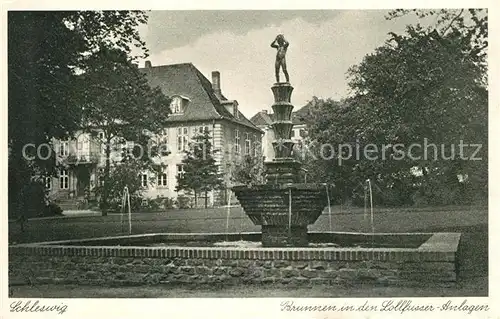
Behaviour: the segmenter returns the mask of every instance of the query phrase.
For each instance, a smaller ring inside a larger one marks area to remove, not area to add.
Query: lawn
[[[266,296],[283,297],[333,297],[350,296],[355,297],[400,296],[488,296],[488,213],[486,207],[446,207],[437,209],[375,209],[374,215],[375,232],[459,232],[463,234],[461,248],[460,283],[456,288],[428,289],[413,289],[401,287],[350,287],[340,291],[332,291],[326,287],[304,288],[292,290],[278,287],[235,287],[219,289],[207,288],[193,290],[181,287],[122,287],[118,288],[104,287],[58,286],[12,287],[12,296],[39,297],[168,297],[262,297]],[[120,215],[107,215],[109,216],[76,217],[30,220],[27,224],[25,233],[21,233],[18,224],[9,223],[9,242],[31,242],[109,236],[123,234],[128,228],[125,223],[122,229],[120,222]],[[132,229],[133,234],[169,232],[226,232],[227,209],[176,210],[158,213],[133,214]],[[371,229],[369,216],[365,216],[363,209],[333,207],[331,215],[326,211],[309,230],[328,231],[366,232]],[[249,231],[258,231],[259,227],[253,225],[240,208],[234,207],[230,209],[228,228],[228,232]]]
[[[122,227],[120,214],[107,216],[71,217],[52,219],[34,219],[27,222],[25,233],[21,233],[19,225],[14,222],[9,222],[9,243],[33,242],[108,236],[126,234],[128,227],[126,216]],[[411,232],[437,228],[461,227],[487,224],[487,208],[459,207],[446,207],[437,209],[386,209],[374,209],[374,224],[376,232]],[[226,232],[227,216],[227,208],[211,209],[170,210],[165,212],[155,213],[132,214],[132,234],[169,232],[173,233],[186,232]],[[369,221],[370,217],[365,215],[363,208],[341,208],[336,206],[332,208],[330,229],[330,216],[326,209],[320,217],[309,229],[315,231],[326,231],[369,232],[371,228]],[[240,207],[232,207],[229,215],[228,232],[260,231],[260,227],[253,225]]]

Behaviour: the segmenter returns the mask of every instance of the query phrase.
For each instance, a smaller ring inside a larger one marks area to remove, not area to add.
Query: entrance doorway
[[[85,195],[85,189],[89,189],[90,187],[90,168],[88,167],[82,166],[78,166],[75,171],[76,179],[77,179],[76,194],[77,197],[84,197]]]

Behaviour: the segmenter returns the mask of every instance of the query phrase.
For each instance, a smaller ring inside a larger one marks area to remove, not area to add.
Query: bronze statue
[[[279,72],[281,66],[286,79],[286,82],[289,82],[289,77],[286,66],[286,54],[289,44],[285,39],[283,34],[279,34],[271,44],[271,48],[272,47],[277,49],[277,52],[275,66],[275,72],[276,80],[279,84]]]

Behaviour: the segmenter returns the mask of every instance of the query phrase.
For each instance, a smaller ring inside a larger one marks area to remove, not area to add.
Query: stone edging
[[[187,247],[175,246],[161,247],[127,246],[96,246],[74,245],[83,240],[74,240],[38,243],[22,244],[9,246],[9,254],[18,255],[71,256],[127,257],[164,258],[186,258],[221,259],[275,260],[275,259],[296,260],[355,261],[373,260],[377,261],[416,262],[420,261],[451,262],[456,261],[456,254],[460,238],[460,233],[434,233],[427,241],[418,248],[337,248],[333,247],[323,248],[249,248],[227,247]],[[182,239],[188,236],[206,236],[211,235],[226,236],[230,234],[148,234],[146,235],[139,235],[99,238],[94,239],[90,241],[114,240],[130,238],[150,238],[154,236],[165,236],[171,239]],[[392,236],[405,234],[374,234],[374,236]]]

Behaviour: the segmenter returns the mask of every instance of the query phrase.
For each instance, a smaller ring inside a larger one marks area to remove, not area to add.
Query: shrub
[[[136,212],[142,210],[143,208],[141,205],[143,199],[140,195],[134,194],[135,195],[130,195],[130,202],[131,210],[132,212]],[[118,213],[121,213],[123,209],[122,206],[122,198],[115,198],[108,202],[109,207],[108,210],[111,211]],[[128,205],[127,208],[126,212],[128,212]]]
[[[170,209],[174,208],[175,203],[175,199],[174,198],[162,197],[158,197],[152,201],[156,202],[155,203],[155,209],[162,210]]]
[[[176,202],[174,198],[164,198],[164,200],[163,205],[164,209],[173,209],[175,206]]]
[[[162,198],[155,198],[157,199],[152,199],[148,200],[147,210],[153,211],[158,210],[162,207]]]
[[[52,202],[47,205],[44,208],[41,214],[40,215],[45,217],[50,216],[61,216],[63,215],[63,211],[60,206],[55,203],[52,203]]]
[[[192,201],[190,197],[185,195],[179,195],[177,198],[178,205],[180,209],[184,209],[191,208],[192,206]]]
[[[418,207],[432,206],[436,206],[453,205],[458,203],[459,189],[447,188],[443,187],[441,188],[432,188],[427,191],[423,192],[416,192],[413,197],[414,205]]]

